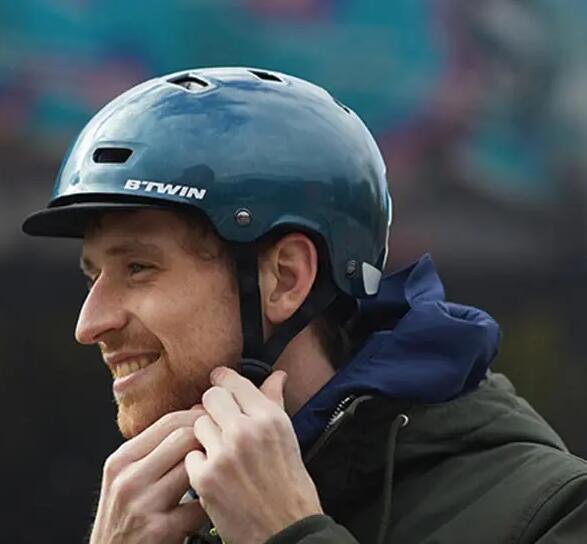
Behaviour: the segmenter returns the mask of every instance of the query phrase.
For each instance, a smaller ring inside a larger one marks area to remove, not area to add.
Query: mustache
[[[97,344],[103,359],[110,354],[123,352],[128,353],[158,352],[162,352],[164,349],[161,343],[154,337],[150,335],[140,334],[121,334],[119,333],[107,339],[100,340]]]

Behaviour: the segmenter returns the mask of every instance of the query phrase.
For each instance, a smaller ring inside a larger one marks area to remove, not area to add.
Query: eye
[[[128,264],[128,270],[130,274],[131,275],[135,275],[153,268],[153,266],[152,266],[137,262],[132,262]]]

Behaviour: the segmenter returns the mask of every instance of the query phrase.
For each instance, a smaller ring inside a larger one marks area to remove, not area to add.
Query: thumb
[[[276,403],[280,408],[284,409],[284,388],[288,376],[283,370],[277,370],[272,373],[263,383],[260,387],[260,391],[270,400]]]

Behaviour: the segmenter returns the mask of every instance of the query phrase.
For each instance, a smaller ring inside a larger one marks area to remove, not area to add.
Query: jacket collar
[[[416,263],[384,279],[377,297],[360,301],[359,320],[361,326],[371,332],[366,341],[352,359],[338,371],[333,377],[292,419],[303,452],[307,451],[324,429],[337,404],[348,395],[371,395],[415,403],[435,403],[447,401],[474,389],[485,376],[489,365],[496,354],[500,336],[499,326],[488,314],[478,309],[446,302],[442,283],[428,254]]]

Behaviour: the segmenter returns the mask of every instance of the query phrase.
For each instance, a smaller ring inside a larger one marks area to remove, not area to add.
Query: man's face
[[[137,434],[168,412],[188,408],[200,401],[201,395],[209,386],[208,376],[212,368],[221,365],[234,366],[239,357],[242,345],[236,284],[229,260],[221,251],[221,244],[212,233],[205,234],[189,226],[181,216],[168,211],[147,210],[106,214],[85,236],[82,254],[82,268],[91,281],[92,286],[81,310],[76,330],[76,339],[82,344],[98,344],[114,378],[113,392],[118,406],[118,425],[123,435],[128,438]]]

